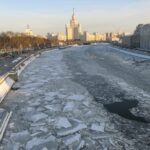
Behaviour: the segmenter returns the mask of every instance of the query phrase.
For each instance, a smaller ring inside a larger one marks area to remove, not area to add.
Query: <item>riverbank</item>
[[[35,52],[37,53],[32,54],[18,62],[16,66],[12,67],[10,71],[6,73],[2,76],[0,76],[0,104],[2,103],[4,99],[11,89],[14,84],[18,79],[18,78],[23,70],[33,61],[40,55],[41,51],[39,52]],[[0,143],[2,139],[8,124],[10,119],[12,115],[12,111],[6,110],[8,109],[2,108],[0,106]]]

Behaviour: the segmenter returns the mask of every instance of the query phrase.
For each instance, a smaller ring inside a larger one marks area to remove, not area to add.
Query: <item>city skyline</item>
[[[146,0],[127,0],[123,2],[119,0],[111,0],[107,1],[99,0],[101,1],[95,0],[94,3],[89,0],[86,1],[84,0],[82,2],[78,0],[69,2],[65,0],[59,1],[61,0],[56,0],[55,2],[46,0],[44,2],[40,0],[32,0],[32,2],[28,0],[24,2],[18,0],[14,0],[12,3],[10,0],[2,1],[0,6],[1,12],[0,17],[1,21],[0,28],[0,32],[7,31],[23,32],[26,28],[26,24],[30,24],[31,28],[32,28],[34,33],[44,35],[48,32],[65,32],[64,27],[69,18],[72,13],[72,9],[75,8],[77,16],[84,29],[90,32],[99,32],[103,33],[108,32],[133,32],[137,24],[144,23],[149,23],[149,19],[148,15],[144,15],[150,13],[149,6],[150,8],[150,3]]]

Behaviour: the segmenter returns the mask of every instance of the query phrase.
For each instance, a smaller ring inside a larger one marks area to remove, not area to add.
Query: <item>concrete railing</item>
[[[0,87],[0,103],[1,103],[7,94],[8,93],[15,82],[10,76],[9,78],[9,74],[2,82],[1,80]]]
[[[0,77],[0,103],[2,102],[12,87],[14,83],[18,80],[18,78],[21,73],[28,65],[29,64],[37,57],[40,55],[38,54],[34,55],[32,55],[22,61],[15,66],[11,71]],[[7,112],[7,114],[6,114],[4,119],[1,124],[0,129],[0,143],[3,137],[9,121],[12,115],[12,112]]]
[[[7,111],[7,115],[6,113],[5,117],[0,127],[0,143],[4,135],[6,129],[9,121],[12,115],[12,111],[8,113]]]
[[[29,64],[37,57],[40,55],[38,54],[36,55],[32,55],[25,59],[19,63],[13,68],[12,69],[11,71],[0,77],[0,103],[1,103],[7,94],[10,90],[13,85],[18,79],[18,78],[21,73],[28,65]]]

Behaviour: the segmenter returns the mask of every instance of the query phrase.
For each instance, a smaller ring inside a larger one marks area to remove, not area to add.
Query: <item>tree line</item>
[[[30,50],[37,50],[48,47],[50,46],[50,42],[45,38],[40,36],[29,36],[23,33],[16,33],[9,31],[8,32],[4,32],[0,34],[0,51],[7,52],[9,52],[18,51],[18,52]]]

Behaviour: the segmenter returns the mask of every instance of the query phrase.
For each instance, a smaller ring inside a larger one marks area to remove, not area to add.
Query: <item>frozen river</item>
[[[81,149],[86,150],[142,150],[140,149],[149,150],[150,148],[150,115],[150,60],[146,57],[139,57],[135,55],[126,54],[121,51],[113,49],[107,44],[101,44],[95,45],[73,47],[63,50],[55,50],[43,53],[43,54],[28,66],[20,77],[19,81],[15,84],[13,89],[6,98],[2,106],[5,110],[13,111],[13,115],[10,121],[3,140],[1,144],[0,149],[5,150],[79,150]],[[116,106],[108,110],[106,106],[112,104]],[[119,104],[124,104],[124,108]]]

